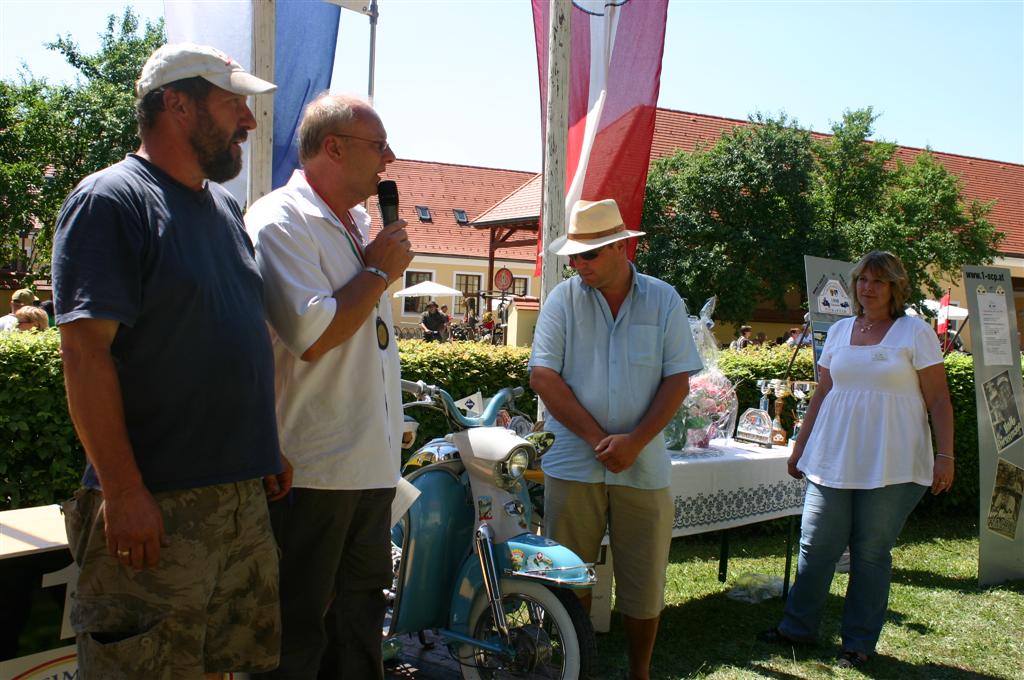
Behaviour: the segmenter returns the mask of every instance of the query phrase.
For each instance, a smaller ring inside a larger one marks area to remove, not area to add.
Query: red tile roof
[[[951,172],[962,179],[964,196],[969,199],[996,202],[988,218],[1007,236],[1001,247],[1002,253],[1008,255],[1024,255],[1024,165],[956,155],[933,151],[933,156]],[[700,145],[709,147],[723,134],[737,127],[751,125],[748,121],[658,108],[651,157],[655,159],[669,155],[679,149],[692,151]],[[477,224],[536,221],[539,217],[541,201],[541,179],[538,175],[476,219]],[[902,146],[897,148],[896,157],[910,163],[923,149]],[[821,133],[812,133],[819,139],[829,137]],[[487,256],[486,243],[479,256]]]
[[[464,209],[469,220],[473,220],[535,176],[533,172],[518,171],[422,161],[399,159],[389,165],[384,177],[396,181],[400,196],[399,216],[409,223],[408,230],[414,253],[453,256],[488,257],[489,231],[458,224],[452,209]],[[504,258],[533,260],[534,247],[500,250],[498,255]],[[368,208],[374,219],[371,236],[375,235],[381,226],[376,198],[368,200]],[[423,222],[417,217],[416,205],[430,207],[432,222]]]

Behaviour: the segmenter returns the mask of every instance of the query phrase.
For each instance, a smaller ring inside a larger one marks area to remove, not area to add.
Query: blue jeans
[[[841,627],[843,650],[873,654],[885,618],[891,579],[891,550],[910,513],[928,488],[912,482],[873,489],[836,489],[808,482],[802,518],[801,539],[797,578],[787,600],[783,619],[778,628],[785,635],[796,640],[809,641],[816,639],[836,564],[848,544],[850,549],[850,569]]]

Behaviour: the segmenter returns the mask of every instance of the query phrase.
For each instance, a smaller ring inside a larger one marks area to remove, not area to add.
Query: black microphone
[[[399,199],[397,187],[395,182],[390,180],[383,180],[378,183],[377,191],[378,195],[378,202],[383,224],[382,226],[399,220],[398,213]]]

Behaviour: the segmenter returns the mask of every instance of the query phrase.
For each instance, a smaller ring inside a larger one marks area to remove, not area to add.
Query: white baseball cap
[[[277,86],[247,72],[233,59],[214,47],[189,43],[164,44],[156,50],[147,61],[136,84],[136,94],[140,99],[150,92],[175,81],[199,76],[224,90],[241,95],[254,95],[272,92]]]

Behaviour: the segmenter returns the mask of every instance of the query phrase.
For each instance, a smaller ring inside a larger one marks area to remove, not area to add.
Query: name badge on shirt
[[[874,350],[871,355],[872,361],[887,361],[887,352],[884,350]]]
[[[380,349],[383,350],[387,348],[389,344],[389,331],[386,323],[378,316],[376,320],[376,331],[378,344]]]

